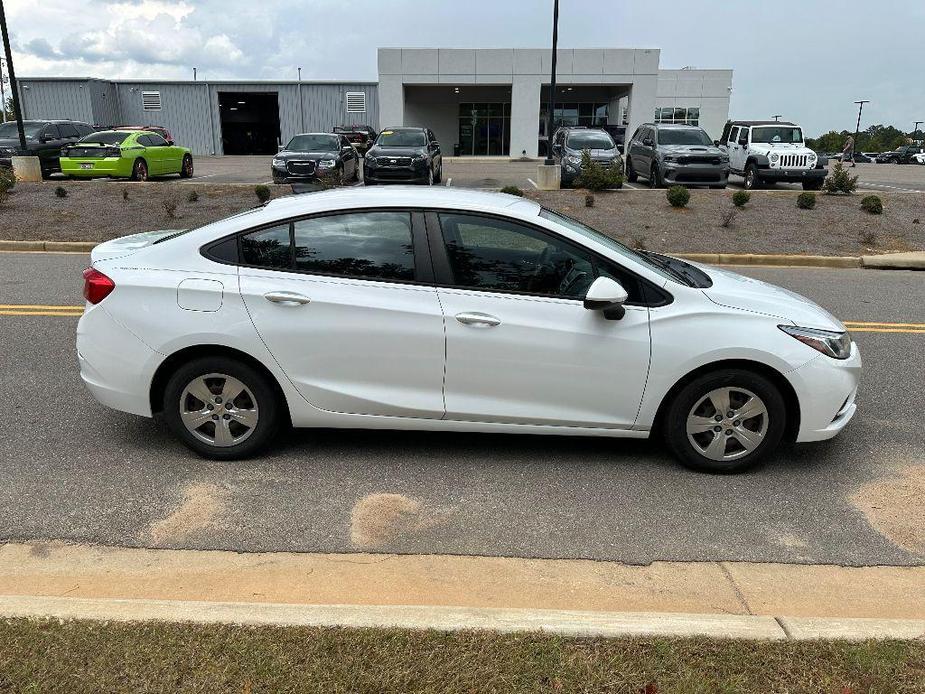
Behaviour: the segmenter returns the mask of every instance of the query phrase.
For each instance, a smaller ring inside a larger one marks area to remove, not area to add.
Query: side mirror
[[[651,138],[644,138],[643,143],[644,146],[649,147],[653,147],[654,145],[654,140]]]
[[[280,152],[284,151],[284,145],[280,144],[278,146],[278,152]]]
[[[624,154],[624,144],[620,143],[616,144],[616,148],[620,154]]]
[[[740,146],[747,147],[748,143],[748,141],[747,137],[745,138],[741,138],[737,141]]]
[[[611,320],[619,320],[626,313],[623,304],[628,300],[628,295],[625,289],[616,281],[608,277],[598,277],[590,286],[584,299],[584,308],[591,310],[597,310],[602,311],[605,318]]]
[[[40,137],[40,143],[46,143],[51,142],[55,140],[55,138],[49,135],[45,134]]]
[[[552,151],[557,154],[561,153],[562,149],[562,145],[557,143],[552,145]]]
[[[713,142],[714,146],[719,147],[720,145],[720,141],[718,140],[714,140]]]
[[[175,142],[171,139],[167,139],[166,142],[168,146],[174,146],[175,144]]]

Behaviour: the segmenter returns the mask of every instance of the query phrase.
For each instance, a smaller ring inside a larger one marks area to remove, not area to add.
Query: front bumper
[[[424,166],[400,167],[379,166],[373,167],[365,165],[363,169],[364,179],[366,183],[380,184],[385,183],[427,183],[429,180],[428,168],[426,164]]]
[[[670,162],[665,162],[663,172],[663,180],[667,185],[682,184],[724,185],[728,182],[729,170],[729,165],[688,165]]]
[[[800,405],[800,425],[796,442],[808,442],[828,440],[837,435],[853,417],[857,409],[855,400],[862,370],[861,355],[855,342],[849,359],[837,360],[821,354],[803,366],[786,375],[797,395]]]
[[[824,180],[828,174],[827,168],[802,169],[785,169],[763,168],[759,170],[759,176],[762,180],[773,181],[785,181],[795,182]]]
[[[77,177],[131,177],[133,161],[120,157],[94,158],[73,158],[61,157],[60,162],[61,172],[66,175]]]
[[[560,167],[560,181],[564,184],[568,185],[575,181],[581,175],[582,171],[580,165],[576,165],[562,160]],[[616,169],[622,172],[624,167],[622,160],[609,161],[595,160],[600,165],[607,169]]]

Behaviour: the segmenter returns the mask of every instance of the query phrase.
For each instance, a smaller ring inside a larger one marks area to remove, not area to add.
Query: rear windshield
[[[340,141],[338,137],[332,135],[319,134],[315,135],[298,135],[292,138],[286,147],[287,150],[300,152],[323,151],[338,151],[340,147]]]
[[[0,125],[0,138],[17,139],[19,136],[16,122],[14,121]],[[24,122],[24,126],[25,136],[30,139],[35,139],[45,126],[46,123]]]
[[[658,136],[659,145],[703,145],[707,146],[713,144],[708,135],[703,130],[695,129],[669,129],[659,129]]]
[[[423,147],[427,143],[423,131],[411,130],[387,130],[380,133],[377,142],[378,145],[386,147]]]
[[[605,132],[598,131],[596,132],[574,132],[569,134],[567,138],[567,146],[572,149],[613,149],[615,145],[610,135]]]
[[[111,145],[115,145],[120,144],[126,140],[130,135],[130,133],[110,131],[100,132],[91,134],[81,139],[79,143],[97,143]]]

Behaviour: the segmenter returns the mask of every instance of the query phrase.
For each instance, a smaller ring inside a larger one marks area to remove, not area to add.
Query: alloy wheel
[[[745,388],[724,387],[712,390],[697,401],[688,414],[686,426],[688,440],[699,454],[713,461],[731,461],[747,456],[758,448],[764,440],[769,424],[767,407],[761,398]]]
[[[210,373],[191,380],[181,393],[179,404],[180,419],[191,434],[204,443],[217,447],[229,447],[242,443],[254,432],[259,420],[259,414],[257,401],[250,389],[239,380],[226,374]]]

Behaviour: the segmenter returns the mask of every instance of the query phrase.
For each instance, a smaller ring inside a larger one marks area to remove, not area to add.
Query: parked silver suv
[[[729,156],[713,143],[705,131],[697,126],[670,124],[648,124],[640,125],[626,147],[626,173],[628,181],[633,182],[641,176],[647,179],[652,188],[668,185],[702,185],[721,189],[726,187],[729,173]]]

